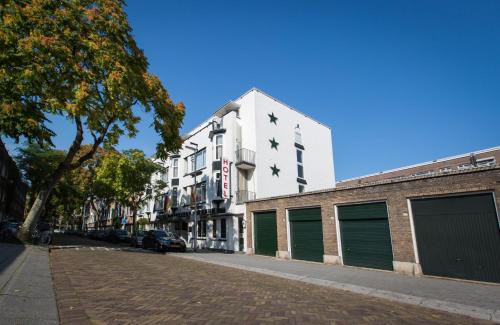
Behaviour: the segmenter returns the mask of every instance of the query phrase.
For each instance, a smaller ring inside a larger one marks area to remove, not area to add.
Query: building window
[[[299,193],[303,193],[305,189],[304,185],[299,184],[298,186],[299,190]]]
[[[303,158],[303,151],[300,149],[296,149],[297,163],[297,165],[298,177],[303,179],[304,177]]]
[[[298,123],[297,126],[295,128],[295,143],[300,144],[302,144],[302,137],[300,127]]]
[[[221,174],[222,173],[218,172],[215,177],[216,183],[216,196],[218,197],[222,197],[222,189]]]
[[[296,151],[297,157],[297,161],[298,163],[302,163],[303,162],[302,155],[302,150],[298,149]]]
[[[477,167],[494,166],[496,165],[496,161],[495,158],[484,158],[482,159],[477,159],[476,161],[476,165]]]
[[[174,158],[172,162],[173,172],[173,178],[178,178],[178,159],[176,158],[175,159]]]
[[[206,161],[206,149],[203,149],[195,154],[195,161],[194,170],[198,170],[204,167],[205,167]]]
[[[304,178],[304,176],[303,165],[299,163],[297,166],[298,170],[298,177],[300,178]]]
[[[426,176],[434,174],[434,172],[429,170],[427,171],[423,171],[415,173],[414,173],[411,175],[417,177],[420,176]]]
[[[466,170],[472,168],[472,165],[470,164],[462,164],[458,166],[458,170]]]
[[[195,197],[197,203],[205,202],[206,200],[206,183],[204,182],[200,183],[199,182],[196,186]]]
[[[160,175],[161,181],[162,181],[166,183],[167,181],[168,183],[168,175],[169,170],[168,166],[162,174],[161,172],[161,177]]]
[[[184,160],[184,174],[188,174],[189,172],[189,166],[190,164],[188,162],[188,157],[185,157]],[[191,165],[192,163],[192,159],[190,159]],[[192,167],[191,168],[192,170]]]
[[[222,219],[220,219],[220,237],[221,239],[225,239],[226,237],[226,219],[224,218]]]
[[[222,158],[223,150],[223,136],[221,135],[217,135],[216,138],[216,160],[220,160]]]
[[[215,218],[212,222],[212,238],[216,239],[217,237],[217,221]]]
[[[177,206],[178,192],[178,188],[176,187],[175,186],[172,190],[172,206]]]
[[[201,220],[197,221],[197,229],[198,237],[206,237],[206,233],[207,221],[205,220]]]

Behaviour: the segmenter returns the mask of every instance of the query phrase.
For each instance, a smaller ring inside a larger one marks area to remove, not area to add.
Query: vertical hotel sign
[[[223,157],[222,158],[221,168],[222,172],[221,176],[222,178],[221,182],[222,184],[222,196],[225,200],[230,198],[230,174],[229,176],[230,170],[230,164],[228,159]]]

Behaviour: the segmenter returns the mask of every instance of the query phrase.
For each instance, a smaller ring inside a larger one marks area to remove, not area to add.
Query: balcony
[[[256,165],[255,164],[255,152],[251,150],[243,148],[238,150],[235,153],[236,158],[235,161],[235,166],[238,168],[248,170],[255,169]]]
[[[255,192],[250,191],[246,190],[240,190],[236,191],[236,202],[237,204],[241,204],[245,202],[250,200],[254,200],[256,197]]]

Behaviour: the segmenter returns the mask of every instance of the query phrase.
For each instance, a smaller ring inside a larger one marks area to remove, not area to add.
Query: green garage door
[[[255,235],[254,233],[255,243],[255,254],[261,255],[276,256],[277,246],[277,235],[276,212],[265,212],[263,213],[254,213],[254,227]]]
[[[389,225],[387,211],[386,203],[371,203],[369,204],[361,204],[338,207],[339,221],[340,226],[343,261],[345,265],[382,269],[389,270],[393,270],[393,259]]]
[[[323,245],[323,237],[321,215],[321,208],[316,208],[312,209],[289,210],[290,235],[291,239],[291,250],[292,258],[294,259],[323,262],[323,256],[324,252]]]
[[[495,282],[500,283],[500,230],[494,202],[493,194],[484,194],[416,200],[412,201],[412,207],[417,245],[421,267],[424,274],[473,280]]]

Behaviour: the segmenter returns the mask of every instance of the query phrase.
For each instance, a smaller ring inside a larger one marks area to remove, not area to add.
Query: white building
[[[183,148],[163,163],[166,168],[165,174],[159,175],[169,185],[164,193],[159,193],[155,202],[150,202],[143,210],[144,216],[149,212],[151,219],[158,225],[169,229],[186,239],[191,245],[196,230],[198,247],[231,251],[244,251],[246,234],[244,201],[258,198],[331,188],[335,186],[331,129],[257,89],[253,88],[240,97],[223,105],[207,120],[184,136]]]

